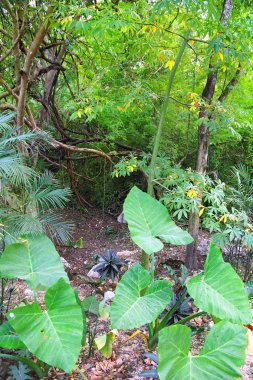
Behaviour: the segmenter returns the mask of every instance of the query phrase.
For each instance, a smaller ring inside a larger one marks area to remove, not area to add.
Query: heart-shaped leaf
[[[160,380],[177,380],[181,379],[186,380],[214,380],[223,379],[229,380],[241,378],[239,367],[243,364],[245,356],[246,334],[246,328],[228,322],[220,322],[211,329],[206,340],[203,348],[198,356],[193,356],[189,353],[191,340],[191,330],[188,326],[176,325],[165,328],[159,332],[159,347],[158,345],[159,359],[158,372]]]
[[[242,281],[230,264],[224,262],[222,255],[218,247],[212,242],[210,245],[204,268],[204,275],[200,274],[190,279],[186,284],[189,294],[192,296],[197,307],[220,319],[225,319],[237,324],[250,324],[252,321],[251,311],[248,299]]]
[[[65,282],[64,279],[59,279],[58,282],[48,289],[45,296],[45,304],[47,309],[44,313],[37,303],[11,310],[7,315],[9,322],[30,351],[41,360],[53,366],[60,368],[69,373],[72,371],[80,352],[83,328],[83,321],[81,307],[77,304],[75,295],[70,285]]]
[[[149,286],[151,278],[150,274],[139,264],[137,263],[126,272],[117,286],[110,311],[111,325],[113,329],[127,329],[136,328],[152,321],[163,311],[170,301],[172,296],[171,284],[167,281],[163,280],[156,280],[145,292],[141,297],[141,291]]]
[[[124,203],[124,216],[127,221],[132,240],[142,249],[148,254],[160,251],[163,247],[162,241],[176,245],[185,245],[191,243],[193,240],[187,231],[183,230],[172,221],[165,206],[164,206],[158,201],[136,187],[133,187],[129,193]]]
[[[15,332],[8,322],[7,321],[0,325],[0,347],[11,349],[17,349],[24,348],[25,346],[25,344],[21,341],[19,337]]]
[[[60,278],[64,278],[66,282],[69,282],[68,277],[64,270],[63,264],[61,262],[59,255],[50,239],[44,235],[38,235],[32,237],[24,238],[21,242],[8,245],[4,251],[0,259],[0,272],[2,277],[6,277],[11,279],[16,277],[25,280],[30,287],[34,289],[45,289],[51,286]]]

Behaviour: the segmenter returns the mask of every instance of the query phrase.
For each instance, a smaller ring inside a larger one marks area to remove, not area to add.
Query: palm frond
[[[0,177],[2,177],[8,179],[12,184],[17,185],[23,184],[26,185],[31,177],[36,175],[36,174],[33,169],[32,169],[27,166],[22,164],[19,156],[12,151],[8,151],[4,154],[0,150]]]
[[[70,222],[66,222],[61,215],[53,214],[46,214],[39,217],[34,217],[30,215],[26,214],[18,214],[16,213],[14,214],[2,216],[1,221],[4,224],[5,238],[6,243],[8,244],[15,241],[17,237],[24,235],[30,235],[34,236],[42,233],[46,233],[50,238],[60,244],[64,244],[67,240],[71,238],[74,228],[74,224]]]
[[[28,142],[34,140],[34,139],[36,136],[36,134],[32,132],[31,132],[23,134],[14,136],[8,136],[4,135],[4,139],[3,137],[0,141],[0,149],[3,149],[7,146],[11,146],[15,145],[19,142]]]
[[[10,215],[6,215],[2,220],[3,224],[4,224],[5,236],[6,243],[14,242],[16,238],[20,236],[29,234],[30,235],[36,235],[44,232],[43,226],[40,220],[31,216],[27,214],[19,214],[15,213]]]
[[[18,147],[21,145],[30,154],[35,146],[37,151],[41,149],[51,138],[47,133],[43,132],[35,133],[31,132],[20,135],[13,135],[13,131],[9,123],[15,114],[11,113],[0,116],[0,186],[5,187],[1,193],[1,199],[0,220],[4,223],[4,227],[8,241],[12,240],[21,235],[47,233],[54,239],[59,242],[65,242],[70,238],[74,225],[65,221],[61,216],[56,213],[46,213],[47,210],[63,208],[68,201],[71,195],[71,191],[68,187],[62,189],[60,184],[53,176],[53,174],[47,171],[39,176],[33,169],[26,165],[27,157],[20,153]],[[44,144],[40,144],[43,140]]]
[[[51,238],[52,240],[56,240],[56,242],[60,244],[63,243],[63,244],[67,242],[71,237],[74,229],[74,224],[71,222],[66,222],[61,215],[58,215],[54,213],[55,214],[46,214],[40,217],[39,219],[43,227],[44,232],[48,234]]]
[[[12,112],[10,113],[4,113],[1,115],[0,116],[0,131],[4,132],[9,134],[12,130],[12,129],[9,124],[9,120],[10,121],[14,118],[15,114],[16,113]]]
[[[71,192],[70,188],[61,188],[59,183],[48,170],[44,173],[31,181],[29,186],[28,197],[26,202],[26,206],[31,208],[35,207],[38,213],[42,210],[44,212],[52,208],[63,208],[69,200],[72,193]]]

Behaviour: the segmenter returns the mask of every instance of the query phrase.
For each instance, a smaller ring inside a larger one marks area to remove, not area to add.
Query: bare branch
[[[51,145],[55,148],[63,148],[67,151],[71,152],[88,153],[92,153],[105,158],[111,162],[112,163],[113,163],[112,160],[109,155],[99,150],[88,148],[82,148],[64,144],[56,140],[51,141]]]

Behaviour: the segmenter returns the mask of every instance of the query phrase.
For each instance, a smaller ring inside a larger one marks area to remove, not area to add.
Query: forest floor
[[[96,295],[100,302],[103,298],[105,292],[115,290],[116,284],[109,280],[102,283],[97,283],[88,278],[87,274],[96,261],[96,253],[106,253],[107,249],[111,249],[124,259],[128,261],[128,267],[140,259],[140,251],[129,237],[127,225],[119,224],[115,218],[106,214],[102,214],[100,210],[92,210],[92,212],[86,213],[80,211],[66,210],[64,216],[65,220],[72,220],[75,224],[75,230],[73,236],[73,245],[79,238],[83,237],[83,248],[57,246],[58,251],[69,265],[66,269],[70,278],[72,287],[78,290],[79,296],[82,300],[87,296]],[[89,380],[134,380],[141,379],[138,375],[141,371],[151,369],[155,364],[142,356],[147,350],[145,343],[140,336],[129,339],[133,331],[120,331],[113,345],[113,352],[110,359],[104,358],[98,351],[94,351],[89,358],[88,351],[88,345],[83,349],[77,364]],[[166,265],[171,267],[180,274],[180,268],[184,261],[185,253],[185,247],[175,247],[167,246],[159,253],[156,265],[156,278],[169,278],[168,271]],[[197,354],[202,346],[210,325],[210,320],[204,316],[194,319],[195,326],[204,326],[204,334],[194,336],[192,344],[192,353]],[[201,231],[198,247],[199,268],[202,270],[210,240],[209,234],[205,231]],[[89,325],[96,329],[96,337],[106,332],[110,331],[109,322],[90,317]],[[32,294],[22,281],[18,281],[16,285],[18,289],[14,302],[18,304],[24,297],[31,300]],[[71,376],[65,374],[60,371],[52,370],[48,378],[58,380],[81,380],[81,376],[76,372]],[[253,356],[247,356],[245,364],[242,369],[244,380],[253,379]],[[0,379],[9,379],[8,375],[3,375]],[[7,369],[6,362],[1,365]]]

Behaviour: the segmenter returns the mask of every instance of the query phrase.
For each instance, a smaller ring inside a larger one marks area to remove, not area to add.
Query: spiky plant
[[[107,277],[110,277],[114,282],[114,280],[117,275],[118,277],[121,272],[121,268],[122,266],[127,264],[127,261],[126,261],[121,258],[117,256],[117,253],[115,253],[114,253],[111,249],[107,250],[107,255],[97,254],[97,256],[99,259],[99,264],[93,269],[96,271],[100,274],[102,280],[103,280]]]

